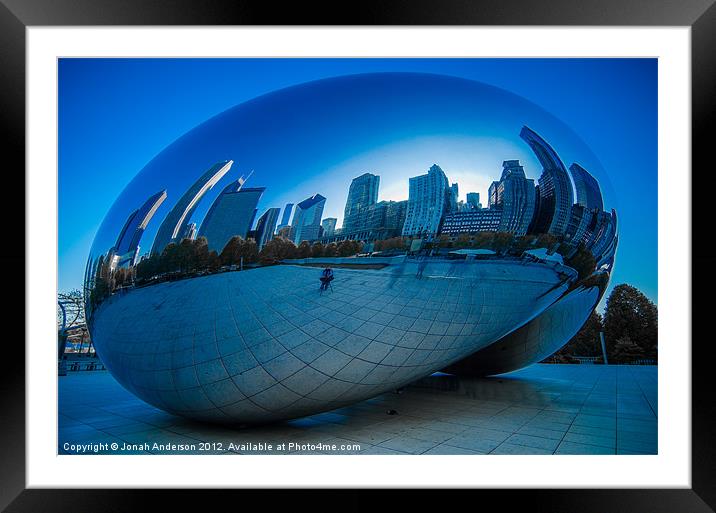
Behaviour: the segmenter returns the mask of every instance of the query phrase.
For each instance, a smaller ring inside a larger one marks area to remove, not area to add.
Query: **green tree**
[[[404,237],[394,237],[389,240],[389,249],[396,250],[405,250],[409,249],[412,243],[412,239]]]
[[[274,238],[265,245],[264,246],[259,254],[260,261],[264,264],[272,264],[284,259],[288,259],[297,258],[297,249],[294,242],[284,237],[279,237]]]
[[[340,242],[337,246],[337,255],[341,257],[347,257],[352,256],[359,253],[362,247],[362,243],[354,240],[345,240]]]
[[[374,246],[374,251],[404,250],[409,246],[410,240],[406,238],[400,237],[394,237],[392,238],[375,241]]]
[[[195,240],[193,245],[192,264],[193,269],[199,271],[205,271],[209,270],[210,264],[210,259],[207,238],[202,236]]]
[[[244,241],[241,247],[240,257],[243,257],[244,264],[254,263],[258,261],[258,248],[255,239],[251,238]]]
[[[604,319],[605,340],[609,357],[615,354],[617,344],[627,340],[634,343],[642,350],[645,357],[656,359],[658,352],[658,311],[656,305],[635,287],[625,284],[620,284],[615,287],[607,300]],[[623,354],[625,349],[620,350]]]
[[[195,265],[194,252],[194,240],[186,238],[182,240],[179,245],[177,251],[177,258],[179,269],[183,274],[194,270]]]
[[[557,237],[548,233],[543,233],[538,235],[535,243],[535,248],[545,248],[549,250],[555,245],[558,241]]]
[[[603,328],[602,324],[603,320],[601,315],[595,311],[592,312],[582,327],[563,348],[558,351],[554,356],[562,356],[566,355],[573,356],[602,356],[600,336],[599,334]]]
[[[160,273],[160,254],[154,254],[150,256],[142,259],[136,266],[136,277],[138,281],[145,281]]]
[[[592,253],[582,245],[580,245],[575,253],[571,257],[564,260],[566,265],[575,269],[578,273],[578,279],[581,280],[586,278],[594,272],[596,268],[596,260]]]
[[[109,270],[109,260],[102,255],[98,260],[96,273],[94,277],[92,290],[90,292],[90,305],[92,309],[99,305],[102,301],[110,295],[113,289],[113,285]]]
[[[572,245],[565,242],[561,242],[557,244],[557,246],[554,252],[562,256],[565,261],[573,257],[576,253],[578,249]]]
[[[534,235],[526,235],[522,236],[513,238],[512,244],[510,249],[514,252],[519,255],[523,253],[528,249],[533,248],[536,240],[536,238]]]
[[[471,238],[470,234],[466,233],[460,233],[457,237],[454,243],[454,248],[467,248],[471,246]]]
[[[474,239],[474,247],[480,249],[492,249],[493,245],[494,235],[492,232],[476,232]]]
[[[219,256],[221,264],[225,266],[236,265],[240,264],[240,258],[242,251],[242,247],[244,240],[242,237],[237,235],[231,238],[224,247]]]
[[[305,240],[299,244],[297,251],[297,258],[307,258],[311,257],[311,243]]]
[[[324,247],[322,243],[318,242],[317,242],[312,245],[311,250],[311,256],[314,258],[318,258],[323,256],[324,252]]]
[[[219,256],[215,250],[208,251],[207,262],[207,270],[213,273],[217,272],[220,267],[220,260]]]
[[[160,262],[159,269],[159,273],[172,273],[180,271],[181,259],[181,251],[178,244],[171,242],[164,249],[161,254],[159,261]]]
[[[324,253],[323,251],[325,257],[333,257],[337,256],[338,252],[337,251],[337,247],[336,243],[330,243],[325,246],[324,251]]]
[[[492,249],[499,254],[504,253],[512,244],[514,238],[512,234],[508,232],[496,232],[493,238],[492,245]]]
[[[346,240],[338,242],[336,250],[337,252],[337,256],[342,257],[346,257],[350,255],[351,248],[350,247],[350,242],[352,241]]]
[[[450,236],[446,234],[441,234],[438,239],[437,244],[438,248],[452,248],[454,243],[450,240]]]
[[[133,281],[132,270],[128,268],[119,268],[115,269],[113,278],[115,288],[117,288],[130,285]]]
[[[630,364],[647,357],[646,350],[630,339],[628,335],[625,335],[617,340],[612,349],[612,353],[609,357],[611,363]]]
[[[243,264],[253,263],[258,260],[258,251],[256,243],[254,239],[244,239],[239,236],[233,236],[227,243],[220,255],[220,260],[222,265],[240,265],[243,259]]]

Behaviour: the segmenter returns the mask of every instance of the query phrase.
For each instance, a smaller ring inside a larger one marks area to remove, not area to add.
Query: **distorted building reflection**
[[[189,220],[204,195],[209,190],[228,172],[234,162],[230,160],[217,163],[202,174],[182,196],[165,218],[158,230],[151,252],[155,254],[160,253],[170,242],[176,242],[185,231]]]
[[[448,209],[448,200],[452,193],[449,186],[449,182],[443,170],[438,165],[434,164],[429,169],[427,174],[409,178],[409,197],[407,207],[405,223],[402,232],[402,236],[410,236],[437,233],[444,215]]]
[[[311,241],[319,238],[320,233],[322,216],[326,201],[325,197],[319,194],[316,194],[296,204],[290,231],[290,237],[296,245],[300,244],[303,240]]]
[[[530,233],[546,233],[557,236],[562,236],[566,231],[570,216],[573,199],[572,183],[563,163],[552,147],[535,132],[526,126],[521,129],[520,135],[529,145],[544,168],[538,180],[538,189],[537,203],[533,222]]]
[[[535,190],[534,180],[526,178],[523,166],[521,166],[518,160],[503,161],[503,171],[500,181],[492,184],[495,188],[493,208],[501,211],[500,223],[496,231],[513,233],[519,237],[526,234],[535,210]]]
[[[576,204],[580,205],[590,210],[602,211],[604,208],[602,194],[598,182],[590,173],[577,163],[572,163],[569,168],[574,182],[576,193]]]
[[[359,215],[367,211],[370,206],[377,204],[378,193],[380,181],[380,177],[369,173],[365,173],[353,179],[349,187],[347,200],[345,206],[344,211],[343,232],[350,232],[365,229],[362,225]]]
[[[257,222],[255,231],[256,235],[256,242],[259,250],[265,246],[274,236],[278,219],[280,212],[280,208],[269,208],[260,216]]]
[[[158,209],[167,197],[167,191],[163,190],[151,196],[141,207],[130,214],[119,236],[115,245],[115,252],[119,257],[117,266],[131,266],[136,263],[140,247],[139,245],[143,234],[148,224]]]
[[[245,239],[254,224],[258,203],[266,189],[262,187],[244,187],[244,180],[238,180],[228,185],[215,200],[206,215],[199,229],[198,236],[207,238],[209,250],[221,251],[229,240],[234,236],[239,236]]]

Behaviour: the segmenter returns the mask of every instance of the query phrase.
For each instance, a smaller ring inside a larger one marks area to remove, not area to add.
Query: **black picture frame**
[[[25,168],[25,28],[29,26],[136,25],[454,25],[691,26],[692,62],[692,169],[702,171],[690,175],[700,183],[692,191],[693,234],[704,234],[714,215],[709,207],[714,173],[708,134],[716,116],[716,7],[713,0],[581,0],[550,0],[538,3],[527,0],[415,0],[354,3],[348,7],[339,1],[325,7],[318,4],[233,1],[168,0],[0,0],[0,117],[3,134],[0,140],[5,163],[15,156],[15,169]],[[482,496],[465,500],[499,500],[501,510],[523,504],[535,511],[628,511],[632,512],[713,511],[716,506],[716,430],[710,337],[697,335],[711,307],[708,292],[713,289],[713,269],[716,259],[704,237],[694,236],[691,250],[692,272],[699,274],[692,287],[692,487],[688,489],[536,490],[488,490],[476,492]],[[230,500],[251,505],[253,491],[133,490],[25,489],[25,355],[18,350],[0,366],[0,433],[2,444],[0,471],[0,507],[12,512],[29,511],[141,510],[155,497],[162,501],[162,510],[205,507],[208,493],[217,493]],[[371,491],[352,491],[353,498],[334,499],[331,491],[320,495],[323,505],[338,500],[351,509],[390,500]],[[25,269],[24,237],[15,252],[1,252],[4,269]],[[433,499],[438,507],[455,507],[462,492],[451,491],[450,503],[439,497],[427,498],[422,492],[412,491],[412,497],[427,507]],[[5,190],[25,190],[24,178],[4,168]],[[21,274],[7,272],[6,286],[21,290]],[[283,493],[272,492],[272,501],[282,501]],[[21,312],[10,322],[16,326]],[[684,178],[688,180],[690,170],[683,170]],[[674,341],[688,346],[688,340]]]

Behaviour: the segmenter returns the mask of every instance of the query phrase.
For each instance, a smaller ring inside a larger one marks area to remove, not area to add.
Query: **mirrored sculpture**
[[[604,210],[612,190],[595,156],[566,126],[526,100],[485,84],[443,76],[406,73],[382,73],[326,79],[274,92],[229,109],[185,134],[154,158],[122,192],[98,230],[86,267],[85,298],[88,324],[97,353],[118,382],[142,399],[169,412],[201,420],[243,424],[295,418],[354,403],[397,388],[440,370],[468,375],[503,373],[532,364],[557,351],[579,330],[604,293],[614,262],[618,238],[616,210]],[[476,190],[461,196],[460,185],[477,188],[486,175],[492,178],[484,207]]]

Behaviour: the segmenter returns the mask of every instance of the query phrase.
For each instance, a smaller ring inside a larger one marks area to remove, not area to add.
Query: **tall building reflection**
[[[534,214],[535,206],[535,189],[534,180],[526,178],[523,166],[521,166],[518,160],[508,160],[503,162],[503,170],[501,178],[495,189],[495,202],[492,208],[496,208],[502,212],[498,231],[512,233],[519,236],[525,235]]]
[[[273,238],[280,211],[280,208],[269,208],[258,219],[256,226],[256,241],[259,251],[269,241]]]
[[[347,199],[344,211],[343,232],[351,232],[356,230],[359,222],[359,217],[361,213],[366,211],[369,207],[377,203],[378,192],[380,180],[379,176],[369,173],[365,173],[353,179],[349,187]]]
[[[573,203],[573,191],[571,181],[563,163],[557,154],[549,144],[530,128],[523,126],[519,136],[526,141],[533,151],[543,167],[542,173],[538,181],[538,194],[539,198],[533,224],[530,231],[534,233],[547,233],[557,236],[563,236],[566,232],[571,213],[571,207]]]
[[[188,222],[203,196],[209,190],[227,173],[233,164],[233,160],[218,162],[210,168],[185,192],[166,217],[159,228],[152,247],[151,254],[160,254],[169,243],[178,241],[185,232]]]
[[[424,234],[433,234],[437,233],[443,216],[449,207],[449,200],[452,194],[447,177],[443,171],[438,165],[434,164],[429,169],[427,174],[409,178],[409,196],[405,224],[402,231],[403,236],[408,236]]]
[[[322,233],[322,237],[330,237],[334,235],[336,230],[337,218],[326,218],[321,221]]]
[[[140,208],[131,213],[117,239],[114,249],[115,254],[119,256],[118,266],[127,265],[134,265],[140,248],[139,244],[142,236],[149,222],[152,218],[167,196],[166,189],[150,196]]]
[[[280,223],[277,227],[277,233],[286,227],[290,227],[290,223],[292,211],[294,204],[292,203],[287,203],[284,208],[282,218]]]
[[[482,204],[480,202],[480,194],[476,192],[469,192],[466,196],[466,202],[469,208],[473,210],[478,210],[482,208]]]
[[[228,185],[216,199],[207,213],[199,229],[198,236],[207,238],[209,250],[220,252],[231,238],[238,235],[245,239],[254,222],[258,203],[265,190],[265,187],[249,188],[243,187],[243,180],[238,180]]]
[[[290,233],[290,237],[296,245],[300,244],[304,240],[311,241],[319,238],[323,211],[326,202],[326,198],[318,193],[313,196],[308,198],[297,204],[294,215]]]
[[[594,212],[579,204],[573,205],[569,223],[565,235],[566,240],[572,243],[577,244],[581,243],[586,244],[588,240],[589,227],[594,217]]]
[[[597,180],[586,170],[577,163],[572,163],[569,169],[574,182],[576,193],[576,204],[580,205],[590,210],[596,210],[601,211],[604,209],[601,191]]]

